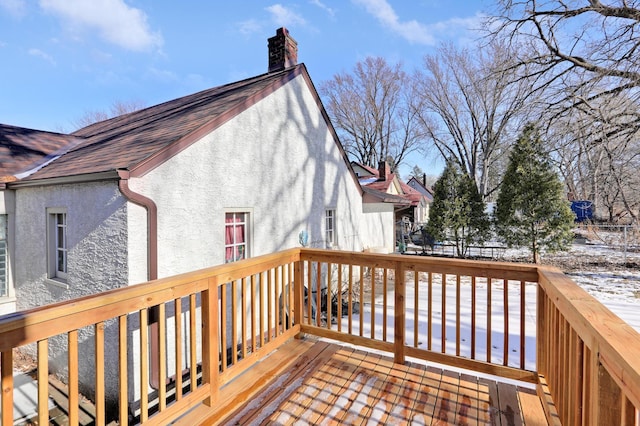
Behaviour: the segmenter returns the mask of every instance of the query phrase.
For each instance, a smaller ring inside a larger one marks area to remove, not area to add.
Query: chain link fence
[[[594,224],[586,224],[584,223],[577,226],[576,231],[576,242],[581,243],[599,245],[621,252],[623,254],[625,264],[630,253],[640,253],[640,225],[616,225]]]

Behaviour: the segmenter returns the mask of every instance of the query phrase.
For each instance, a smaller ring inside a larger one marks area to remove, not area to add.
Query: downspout
[[[117,171],[120,178],[119,183],[119,189],[127,200],[146,209],[147,213],[148,232],[147,239],[147,279],[150,281],[158,278],[158,256],[157,207],[154,201],[143,195],[135,192],[130,189],[128,183],[130,176],[130,171],[121,169]],[[151,365],[150,384],[152,388],[158,389],[159,381],[159,360],[158,311],[157,307],[151,307],[149,311],[150,357]]]
[[[130,174],[128,170],[118,170],[118,174],[120,178],[119,183],[119,188],[121,192],[127,200],[146,209],[148,225],[147,261],[148,273],[147,280],[154,280],[158,278],[158,259],[157,250],[158,246],[157,223],[157,208],[154,201],[142,195],[131,190],[128,185]]]

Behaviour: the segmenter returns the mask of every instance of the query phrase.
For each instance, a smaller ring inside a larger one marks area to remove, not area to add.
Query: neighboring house
[[[351,163],[355,173],[364,189],[376,191],[381,199],[385,199],[386,202],[393,202],[395,206],[395,215],[396,223],[399,223],[408,228],[407,231],[415,230],[418,226],[427,222],[429,211],[429,206],[433,198],[426,195],[399,179],[397,175],[391,171],[390,167],[386,161],[381,161],[377,169],[355,162]],[[393,199],[389,198],[391,195]]]
[[[354,173],[304,65],[297,63],[297,46],[284,28],[269,40],[269,72],[90,125],[67,135],[1,125],[0,130],[0,255],[0,273],[4,280],[0,287],[0,304],[4,310],[25,309],[298,246],[301,230],[309,234],[309,246],[361,251],[372,248],[394,251],[394,204],[368,198]],[[117,356],[107,362],[116,369]]]
[[[429,220],[430,206],[433,202],[433,190],[426,185],[426,177],[424,174],[423,177],[422,182],[413,175],[406,184],[414,190],[418,192],[424,196],[423,212],[419,216],[422,220],[417,223],[425,223]]]

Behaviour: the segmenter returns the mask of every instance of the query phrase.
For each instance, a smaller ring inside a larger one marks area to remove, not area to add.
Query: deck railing
[[[14,349],[33,356],[37,362],[38,400],[38,423],[48,424],[48,375],[52,372],[68,384],[70,425],[79,422],[80,392],[92,400],[96,408],[96,424],[104,424],[115,416],[119,423],[166,424],[200,403],[212,405],[221,387],[285,341],[303,332],[392,353],[398,363],[408,356],[536,383],[551,422],[567,424],[636,424],[640,402],[640,336],[557,270],[532,265],[305,249],[294,249],[272,254],[0,317],[0,375],[2,391],[2,425],[12,424]]]

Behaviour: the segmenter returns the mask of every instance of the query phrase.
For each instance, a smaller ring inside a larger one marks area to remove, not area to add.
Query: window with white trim
[[[249,254],[249,244],[248,239],[249,235],[248,231],[249,213],[245,212],[227,212],[225,215],[225,263],[233,262],[247,258]]]
[[[335,238],[335,210],[325,210],[325,241],[327,247],[333,247],[336,241]]]
[[[48,278],[60,281],[67,281],[67,262],[68,258],[67,235],[67,214],[65,209],[48,209]]]
[[[8,250],[7,239],[7,231],[8,215],[4,214],[0,214],[0,297],[5,297],[9,296],[8,279],[8,269],[7,267],[8,261],[7,248]]]

